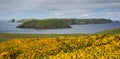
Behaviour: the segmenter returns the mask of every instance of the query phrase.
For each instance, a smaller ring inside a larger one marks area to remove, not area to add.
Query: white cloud
[[[104,17],[101,15],[112,14],[108,12],[112,12],[110,11],[114,12],[120,12],[120,0],[48,0],[50,1],[46,0],[0,0],[0,15],[11,13],[15,15],[16,13],[25,14],[27,15],[28,12],[30,16],[30,12],[31,14],[36,13],[43,13],[44,15],[44,12],[50,14],[50,16],[52,12],[54,14],[52,15],[58,16],[62,16],[60,17],[64,16],[63,17],[67,15],[67,16],[72,17],[80,17],[84,16],[82,17],[88,16],[95,15],[99,15],[99,17]],[[110,18],[114,18],[112,15]],[[116,13],[118,14],[120,13]],[[2,17],[1,15],[0,17]],[[91,16],[93,17],[95,16]],[[112,10],[109,10],[110,9]],[[98,10],[100,11],[97,11]],[[106,13],[107,12],[109,13]]]
[[[89,16],[89,14],[83,14],[83,16]]]
[[[54,12],[55,17],[56,16],[59,16],[63,14],[60,12]]]
[[[62,11],[66,10],[68,11],[75,10],[88,9],[101,8],[116,8],[120,7],[119,4],[120,6],[120,1],[118,0],[113,1],[113,0],[112,1],[108,0],[104,0],[106,1],[102,0],[101,1],[99,0],[89,0],[91,1],[87,0],[56,0],[58,1],[54,0],[48,0],[50,1],[46,0],[28,0],[30,1],[26,0],[13,0],[9,1],[9,0],[2,1],[0,0],[0,2],[3,4],[0,4],[0,10],[5,9],[8,11],[10,10],[14,10],[12,11],[16,10],[20,11],[21,9],[21,11],[26,10],[31,10],[36,11],[37,10],[41,11],[45,10],[46,11],[47,10],[52,11],[53,9],[56,10],[64,10]]]

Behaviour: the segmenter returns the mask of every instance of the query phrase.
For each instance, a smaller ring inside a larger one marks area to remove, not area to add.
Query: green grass
[[[25,22],[22,24],[16,27],[21,28],[31,28],[44,29],[48,29],[61,28],[70,28],[70,25],[69,24],[59,20],[31,20],[33,21],[29,21]]]
[[[46,19],[22,19],[17,22],[25,22],[33,20],[50,20],[50,22],[53,20],[59,20],[69,24],[73,24],[71,25],[76,24],[101,24],[113,22],[109,19],[86,19],[72,18],[50,18]]]
[[[19,38],[43,38],[50,37],[48,38],[52,37],[63,36],[74,36],[87,35],[85,34],[22,34],[8,33],[0,33],[0,42],[2,42],[14,39]]]
[[[105,30],[94,34],[104,34],[111,35],[116,34],[120,34],[120,28],[116,28],[107,30]]]

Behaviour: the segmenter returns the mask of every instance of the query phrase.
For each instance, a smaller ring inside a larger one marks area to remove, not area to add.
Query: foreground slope
[[[120,28],[114,28],[112,29],[106,30],[96,33],[97,34],[107,34],[111,35],[116,34],[120,34]]]
[[[79,37],[70,36],[72,37],[59,36],[55,38],[28,38],[18,39],[20,38],[13,40],[1,43],[0,44],[0,59],[58,59],[56,58],[61,59],[112,59],[110,58],[115,59],[120,59],[120,34],[108,35],[96,34],[98,35],[77,36]]]

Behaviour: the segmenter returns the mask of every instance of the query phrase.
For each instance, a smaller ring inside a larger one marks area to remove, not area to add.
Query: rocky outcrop
[[[15,19],[12,19],[11,22],[15,22]]]

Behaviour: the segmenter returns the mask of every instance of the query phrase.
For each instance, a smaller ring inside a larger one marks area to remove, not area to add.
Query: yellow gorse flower
[[[0,53],[0,59],[10,59],[10,53],[8,52],[4,52]]]
[[[120,34],[112,35],[106,35],[99,34],[95,35],[83,36],[74,37],[70,36],[72,37],[59,36],[55,38],[27,38],[23,39],[17,38],[16,39],[5,42],[1,42],[0,45],[0,59],[16,59],[14,58],[19,59],[120,59]]]

